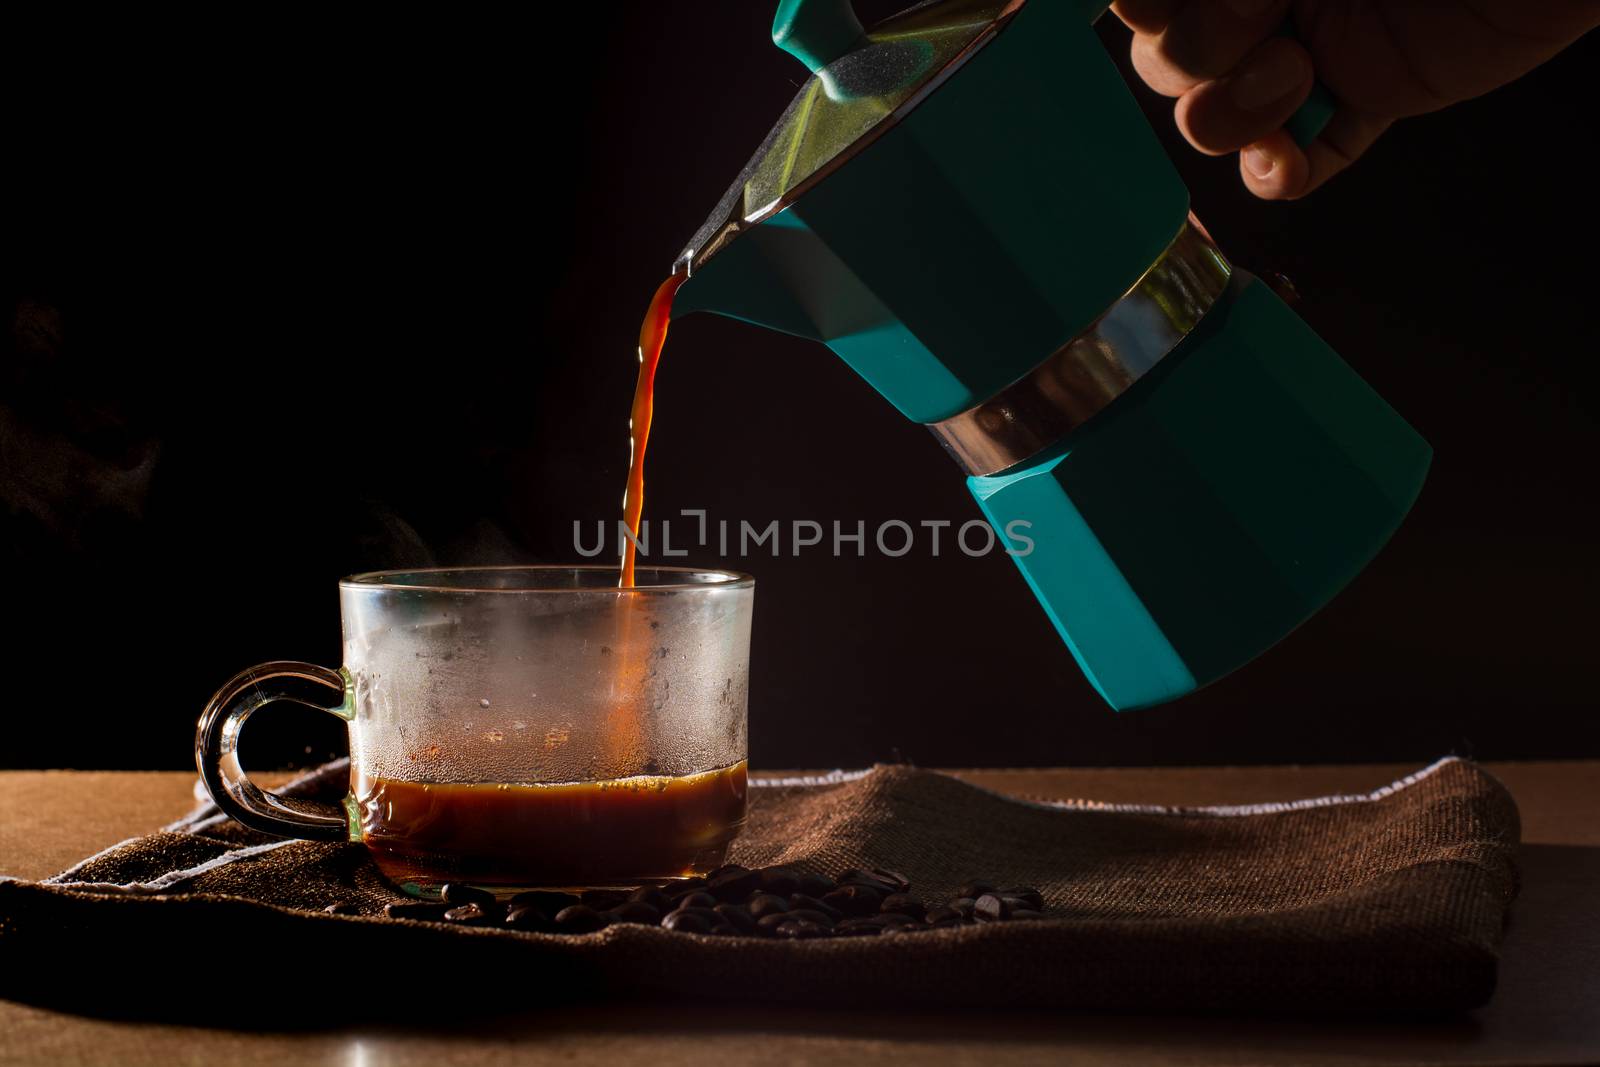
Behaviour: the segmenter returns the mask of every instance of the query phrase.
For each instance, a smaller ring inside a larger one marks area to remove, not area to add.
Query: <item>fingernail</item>
[[[1253,17],[1261,14],[1275,5],[1278,0],[1227,0],[1228,6],[1237,14],[1244,17]]]
[[[1305,64],[1301,55],[1290,49],[1275,48],[1270,50],[1251,67],[1232,77],[1229,86],[1229,95],[1237,107],[1248,112],[1260,110],[1278,101],[1299,87],[1306,78]]]
[[[1258,178],[1267,178],[1275,167],[1275,161],[1264,151],[1255,145],[1251,145],[1244,149],[1242,155],[1242,161],[1251,174]]]

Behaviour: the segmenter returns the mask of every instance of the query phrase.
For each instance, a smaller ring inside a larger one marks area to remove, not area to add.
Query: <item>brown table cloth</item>
[[[608,993],[863,1004],[945,1005],[972,1010],[1011,1005],[1098,1009],[1316,1013],[1427,1013],[1471,1009],[1492,995],[1500,936],[1516,886],[1517,811],[1498,781],[1467,761],[1447,759],[1371,794],[1242,807],[1181,809],[1008,799],[937,773],[896,766],[815,778],[752,781],[749,823],[731,858],[751,866],[784,863],[829,874],[856,865],[903,871],[923,899],[939,902],[975,876],[1039,888],[1049,918],[877,938],[787,941],[708,937],[624,924],[579,937],[388,920],[380,909],[398,898],[357,844],[271,841],[206,808],[162,831],[115,846],[42,883],[0,881],[0,995],[97,1012],[152,1010],[236,1022],[262,1012],[276,1018],[429,1011],[460,1002],[505,1006]],[[331,798],[343,795],[347,770],[342,760],[298,780],[286,793]],[[336,902],[358,902],[364,914],[333,917],[320,909]]]

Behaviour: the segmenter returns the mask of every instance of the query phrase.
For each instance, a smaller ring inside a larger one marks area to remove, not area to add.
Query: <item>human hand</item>
[[[1293,199],[1307,194],[1360,157],[1396,119],[1435,111],[1509,83],[1562,50],[1600,22],[1600,0],[1461,0],[1455,3],[1397,0],[1118,0],[1111,8],[1134,33],[1131,61],[1141,78],[1156,92],[1176,98],[1175,117],[1181,133],[1196,149],[1211,156],[1240,152],[1240,175],[1247,188],[1262,199]],[[1302,151],[1281,127],[1308,96],[1314,77],[1323,81],[1339,107],[1319,137]],[[1296,38],[1280,32],[1292,16]]]

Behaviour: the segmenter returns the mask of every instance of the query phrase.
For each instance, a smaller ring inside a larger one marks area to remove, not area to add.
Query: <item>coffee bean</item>
[[[750,898],[748,905],[750,912],[758,919],[767,915],[782,913],[788,911],[788,904],[785,899],[769,893],[757,893]]]
[[[794,939],[811,939],[826,936],[827,929],[814,923],[789,921],[778,926],[776,932],[779,937]]]
[[[570,933],[586,933],[598,930],[606,925],[607,919],[594,909],[584,904],[578,904],[564,908],[554,916],[554,923],[561,932]]]
[[[855,926],[842,924],[834,928],[834,935],[843,937],[860,936],[876,936],[882,931],[883,927],[873,924],[866,924]]]
[[[850,869],[840,874],[837,880],[841,888],[853,885],[868,887],[878,891],[880,895],[886,895],[899,891],[899,887],[897,883],[872,872],[859,869]]]
[[[332,915],[355,915],[360,913],[360,909],[358,905],[347,902],[341,902],[328,905],[323,909],[325,913]]]
[[[710,880],[705,891],[720,901],[733,902],[741,901],[760,888],[761,879],[758,873],[740,868],[736,870],[731,870]]]
[[[728,926],[732,926],[739,934],[750,935],[755,933],[757,929],[756,919],[750,910],[743,906],[732,904],[718,904],[714,910]]]
[[[765,893],[785,898],[800,889],[801,878],[794,870],[785,867],[775,866],[762,869],[758,872],[760,889]]]
[[[1043,897],[1038,890],[1031,887],[1007,887],[996,890],[996,895],[1003,897],[1015,897],[1024,901],[1026,907],[1032,910],[1043,910]]]
[[[788,902],[790,910],[801,909],[815,910],[829,916],[834,923],[843,917],[843,913],[831,905],[820,900],[801,893],[792,894]]]
[[[667,896],[658,886],[642,886],[629,895],[628,901],[647,904],[662,913],[671,910],[671,905]]]
[[[580,896],[581,903],[597,911],[605,911],[615,907],[627,901],[629,892],[618,890],[598,889],[583,892]]]
[[[728,862],[707,874],[632,891],[594,890],[575,898],[569,894],[533,891],[511,898],[516,908],[504,917],[506,925],[524,929],[548,929],[552,923],[563,932],[586,932],[613,922],[647,924],[655,920],[666,929],[723,936],[758,935],[803,939],[831,936],[867,936],[880,932],[897,935],[928,929],[944,929],[975,921],[1044,918],[1042,894],[1030,886],[995,889],[993,883],[979,879],[966,883],[949,903],[931,908],[910,893],[910,878],[887,868],[851,868],[834,878],[781,865],[755,869]],[[476,887],[453,884],[446,889],[447,910],[426,904],[399,904],[385,909],[387,915],[434,920],[451,910],[453,921],[479,922],[497,916],[492,895]],[[359,913],[354,905],[328,907],[335,914]]]
[[[1002,898],[993,894],[985,894],[976,899],[974,906],[974,917],[981,921],[996,921],[1003,920],[1009,917],[1011,910],[1010,905]]]
[[[627,901],[608,910],[606,914],[612,922],[654,925],[660,921],[661,913],[657,908],[641,901]]]
[[[819,898],[837,888],[837,883],[832,879],[824,875],[808,873],[803,873],[798,876],[798,886],[791,892],[797,892],[813,898]]]
[[[506,916],[506,924],[531,929],[550,925],[545,916],[557,911],[562,931],[596,929],[608,922],[649,923],[655,915],[663,928],[722,936],[761,935],[801,939],[829,936],[867,936],[880,931],[896,935],[931,928],[944,929],[970,922],[1043,918],[1042,894],[1030,887],[995,888],[988,880],[970,880],[949,903],[931,908],[910,893],[910,880],[902,873],[884,868],[854,868],[841,872],[836,880],[824,874],[798,871],[784,864],[755,870],[729,862],[703,876],[685,879],[659,887],[646,885],[628,895],[614,891],[589,891],[574,911],[571,895],[539,892],[519,895],[512,903],[540,907]],[[399,914],[435,918],[432,908],[401,905]],[[482,901],[485,913],[492,916],[492,905]],[[467,885],[466,895],[484,892]]]
[[[673,910],[677,912],[687,912],[699,914],[709,922],[720,921],[714,906],[686,905],[682,904]]]
[[[878,868],[874,868],[871,873],[889,883],[894,887],[894,891],[898,893],[907,893],[911,887],[911,883],[905,875],[895,871]]]
[[[553,915],[566,907],[579,903],[579,899],[576,895],[563,892],[543,890],[529,890],[514,895],[507,903],[512,906],[531,906],[539,908],[546,916]]]
[[[661,920],[661,926],[667,929],[680,932],[705,934],[710,932],[712,924],[696,912],[674,911]]]
[[[859,915],[872,913],[877,911],[885,894],[876,889],[861,884],[847,883],[821,898],[821,902],[846,915]]]
[[[491,905],[496,901],[494,894],[484,889],[461,883],[450,883],[443,886],[441,893],[442,901],[452,906],[464,905],[473,903]]]
[[[548,917],[536,907],[529,905],[510,908],[503,921],[506,926],[521,930],[534,930],[541,931],[549,929],[551,925]]]
[[[451,922],[480,925],[491,919],[491,910],[476,902],[472,902],[451,908],[444,913],[443,918]]]
[[[404,902],[385,905],[384,913],[388,918],[421,921],[441,921],[448,909],[448,905],[422,902]]]
[[[922,919],[927,912],[924,903],[908,894],[902,893],[896,893],[884,898],[880,906],[880,911],[887,913],[898,913],[914,919]]]
[[[820,926],[829,927],[834,925],[835,920],[823,912],[812,909],[791,909],[788,913],[788,918],[793,921],[810,922]]]

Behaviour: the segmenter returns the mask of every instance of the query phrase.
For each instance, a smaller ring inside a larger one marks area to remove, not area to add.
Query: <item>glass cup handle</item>
[[[221,687],[208,703],[198,722],[195,745],[196,766],[212,799],[223,812],[249,828],[279,837],[325,840],[350,840],[352,831],[346,810],[338,805],[280,796],[260,789],[249,779],[239,762],[237,750],[240,733],[248,716],[268,704],[285,701],[323,710],[348,722],[354,719],[353,687],[347,674],[304,662],[276,661],[246,669]],[[340,697],[336,707],[313,698],[327,695],[323,690],[331,690]]]

